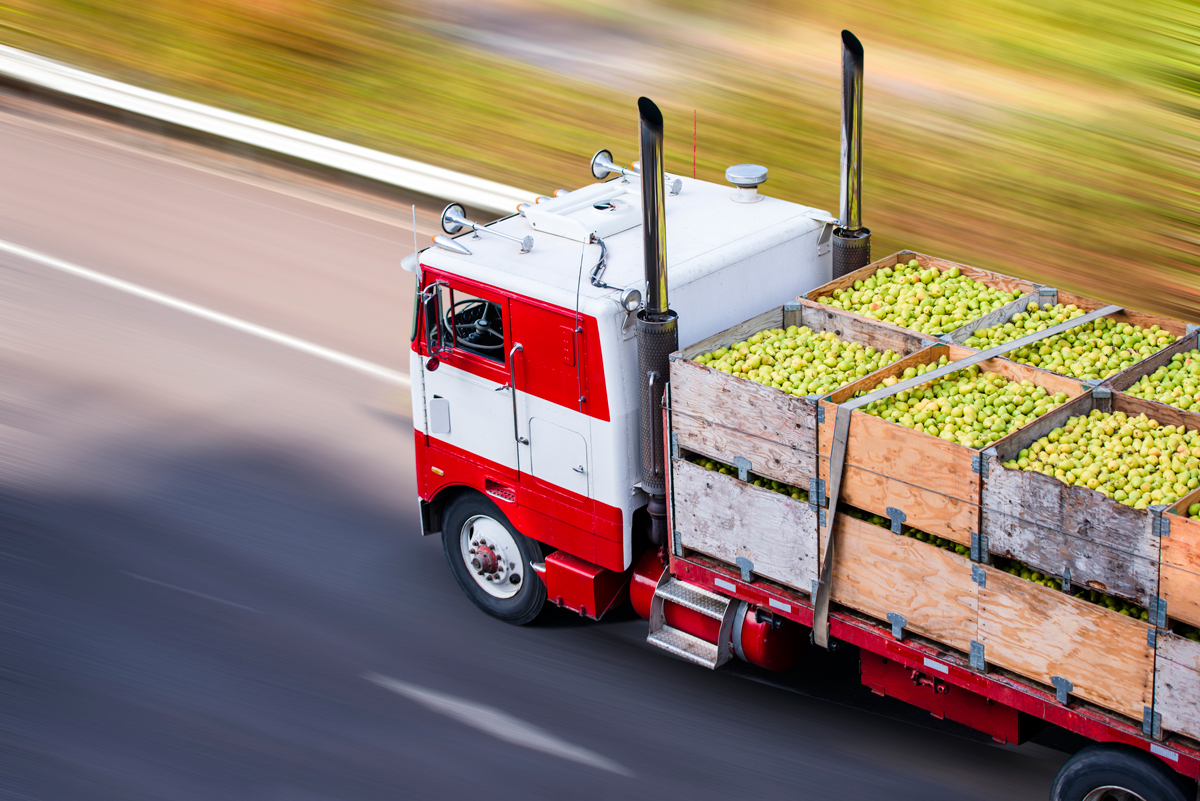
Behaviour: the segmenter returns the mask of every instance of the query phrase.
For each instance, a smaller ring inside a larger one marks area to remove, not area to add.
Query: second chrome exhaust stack
[[[664,389],[669,376],[669,355],[678,349],[677,315],[668,305],[663,149],[664,138],[662,114],[655,104],[643,96],[638,102],[639,116],[644,253],[647,288],[645,304],[637,316],[636,335],[637,339],[642,489],[650,496],[648,508],[652,526],[649,538],[656,547],[666,542],[665,483],[667,456],[663,441],[663,409]]]
[[[850,31],[842,31],[843,83],[841,120],[841,182],[839,224],[833,235],[833,277],[838,278],[870,263],[870,230],[862,226],[861,215],[862,173],[862,133],[864,50],[858,39]]]

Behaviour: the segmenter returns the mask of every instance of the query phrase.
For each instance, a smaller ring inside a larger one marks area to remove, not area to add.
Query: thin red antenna
[[[696,149],[697,115],[695,108],[694,110],[694,125],[693,148],[693,178],[696,179]]]

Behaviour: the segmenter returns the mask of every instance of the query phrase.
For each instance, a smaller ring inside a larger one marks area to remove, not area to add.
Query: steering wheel
[[[447,315],[447,325],[453,324],[456,339],[467,348],[475,350],[488,351],[502,350],[504,345],[503,335],[500,328],[502,324],[500,307],[492,302],[476,298],[456,301]]]

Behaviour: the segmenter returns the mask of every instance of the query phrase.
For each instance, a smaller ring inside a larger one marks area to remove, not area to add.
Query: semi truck
[[[1049,794],[1054,801],[1174,801],[1196,797],[1200,768],[1200,646],[1172,626],[1195,618],[1190,519],[1176,508],[1134,509],[1044,474],[1013,470],[1018,451],[1077,413],[1149,410],[1184,430],[1190,414],[1124,395],[1128,370],[1114,380],[1081,382],[1003,358],[1021,343],[985,350],[963,346],[963,332],[1010,318],[1029,303],[1068,297],[1046,286],[906,251],[872,262],[861,210],[863,48],[852,34],[843,31],[842,177],[839,214],[765,195],[766,167],[734,164],[719,183],[665,173],[663,114],[647,97],[638,101],[639,162],[624,168],[604,149],[591,158],[593,183],[521,206],[509,217],[480,225],[453,203],[442,214],[443,235],[403,264],[418,277],[410,359],[417,485],[423,534],[440,536],[451,571],[466,595],[485,613],[518,626],[531,622],[549,602],[595,620],[627,600],[648,623],[648,643],[711,670],[737,658],[770,670],[788,670],[809,647],[857,649],[864,685],[1009,743],[1021,743],[1049,724],[1093,741],[1065,763]],[[1058,399],[1047,413],[985,449],[930,436],[865,413],[869,403],[971,367]],[[909,268],[970,277],[1012,298],[962,329],[936,337],[819,302],[883,272]],[[711,355],[803,329],[894,360],[835,391],[809,395],[714,366]],[[1029,336],[1031,343],[1101,317],[1151,324],[1139,313],[1070,296],[1086,314]],[[1177,341],[1140,369],[1156,367],[1197,340],[1193,326],[1154,318]],[[1012,565],[1032,565],[1055,580],[1031,581]]]

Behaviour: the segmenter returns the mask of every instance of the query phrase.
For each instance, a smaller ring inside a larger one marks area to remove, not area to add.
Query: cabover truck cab
[[[514,624],[532,622],[548,601],[596,620],[626,598],[649,623],[648,642],[711,669],[735,657],[770,670],[788,669],[808,645],[857,648],[864,685],[1013,744],[1052,724],[1095,741],[1066,762],[1051,791],[1052,801],[1178,801],[1197,797],[1200,725],[1200,646],[1170,630],[1168,612],[1200,627],[1200,607],[1179,597],[1168,604],[1140,585],[1123,597],[1146,600],[1152,618],[1136,620],[995,568],[984,531],[988,511],[1021,512],[1022,492],[1008,491],[988,510],[989,470],[1001,478],[1015,450],[932,449],[852,410],[884,374],[938,359],[984,364],[1070,398],[1061,411],[1137,406],[1109,386],[1090,387],[964,348],[803,300],[807,293],[914,256],[925,266],[937,261],[914,253],[870,263],[870,234],[860,219],[862,47],[843,31],[842,189],[839,216],[759,193],[768,173],[754,164],[730,167],[726,185],[663,173],[663,116],[645,97],[640,100],[640,167],[620,168],[604,150],[591,160],[595,183],[523,206],[512,216],[480,226],[453,204],[443,212],[443,236],[403,264],[418,277],[410,365],[418,495],[424,534],[439,534],[455,580],[482,611]],[[823,396],[798,397],[710,369],[695,357],[763,330],[801,325],[891,350],[905,359]],[[1074,541],[1105,548],[1105,516],[1142,525],[1139,541],[1156,547],[1169,529],[1200,540],[1162,512],[1121,508],[1080,524]],[[1013,294],[1017,305],[1042,297],[1048,288],[955,264]],[[1156,592],[1160,563],[1155,555],[1135,577]],[[1065,492],[1051,477],[1013,472],[1012,480],[1045,479],[1044,496]],[[1104,564],[1074,563],[1080,585]],[[1059,425],[1049,415],[1015,434]],[[754,474],[777,481],[772,492],[754,485]],[[873,523],[840,506],[842,500],[872,515]],[[1122,310],[1096,303],[1092,318]],[[906,518],[922,537],[902,537]],[[1046,518],[1049,532],[1067,524]],[[1041,553],[1035,534],[1026,550]]]
[[[435,247],[423,250],[419,260],[420,313],[410,361],[418,486],[425,532],[459,532],[447,551],[464,591],[493,614],[520,623],[535,614],[543,595],[596,618],[606,610],[647,540],[637,521],[647,503],[639,470],[636,316],[644,287],[641,188],[634,174],[564,193],[487,226],[487,231],[457,237],[454,250]],[[697,341],[828,280],[831,273],[828,213],[759,194],[753,189],[677,177],[678,192],[665,196],[670,287],[682,341]],[[606,570],[617,585],[593,598],[575,597],[581,583],[601,583]],[[495,233],[533,240],[530,250]]]

